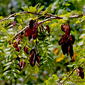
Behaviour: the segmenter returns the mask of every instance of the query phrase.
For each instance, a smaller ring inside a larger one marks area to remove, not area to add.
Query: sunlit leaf
[[[61,56],[57,58],[56,57],[56,62],[61,62],[65,57],[62,53]]]

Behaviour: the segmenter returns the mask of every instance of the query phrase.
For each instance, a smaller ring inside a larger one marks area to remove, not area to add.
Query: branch
[[[49,21],[53,19],[63,19],[63,17],[59,17],[57,16],[55,17],[51,17],[42,21],[38,22],[37,23],[37,27],[43,23],[47,21]],[[16,34],[15,35],[13,38],[13,40],[22,32],[23,32],[28,28],[26,27],[30,27],[28,25],[26,26],[20,31]]]
[[[43,11],[39,13],[34,12],[22,11],[23,12],[19,12],[12,14],[5,18],[0,20],[0,22],[10,19],[12,17],[14,17],[18,15],[19,14],[31,14],[38,15],[42,15]],[[50,14],[51,13],[47,13],[44,15],[42,16],[53,17],[58,17],[63,19],[64,17],[63,18],[56,15]],[[81,14],[79,15],[75,15],[68,17],[71,18],[77,18],[85,15]]]
[[[18,15],[19,14],[31,14],[38,15],[42,15],[42,12],[38,13],[34,12],[22,11],[23,12],[19,12],[12,14],[5,18],[0,20],[0,22],[10,19],[12,17],[14,17]],[[47,13],[44,15],[42,16],[46,16],[49,17],[47,16],[51,17],[51,16],[55,17],[57,16],[49,13]]]
[[[63,17],[59,17],[57,16],[55,17],[51,17],[40,22],[39,21],[39,25],[47,21],[49,21],[53,19],[63,19]]]
[[[71,18],[78,18],[83,16],[85,15],[81,14],[79,15],[75,15],[68,17]]]
[[[53,15],[53,14],[47,13],[45,15],[42,15],[42,13],[43,11],[39,13],[36,13],[36,12],[28,12],[28,11],[23,11],[23,12],[14,13],[14,14],[12,14],[7,17],[1,20],[0,20],[0,22],[10,19],[11,17],[14,17],[20,14],[34,14],[34,15],[41,15],[45,17],[48,17],[48,18],[42,21],[38,22],[38,27],[39,25],[47,21],[49,21],[53,19],[64,19],[64,17],[60,17],[56,15]],[[25,31],[28,26],[28,25],[16,34],[15,34],[15,36],[12,38],[15,39],[18,34],[20,34],[21,32]],[[69,18],[78,18],[78,17],[84,16],[82,13],[81,15],[74,15],[69,17]],[[51,17],[49,18],[49,17]]]
[[[61,17],[47,13],[47,15],[53,16],[42,21],[38,22],[38,26],[47,21],[49,21],[53,19],[63,19],[65,17]],[[30,27],[28,25],[16,34],[14,34],[16,35],[12,38],[15,39],[17,35],[26,30],[27,27]],[[83,16],[83,14],[79,15],[70,16],[70,18],[77,18]],[[29,12],[23,12],[26,13],[30,13],[38,15],[41,15],[41,13],[37,13]]]
[[[10,19],[12,17],[14,17],[18,15],[19,14],[30,14],[41,15],[41,13],[37,13],[33,12],[23,11],[24,12],[19,12],[12,14],[5,18],[0,20],[0,22]]]

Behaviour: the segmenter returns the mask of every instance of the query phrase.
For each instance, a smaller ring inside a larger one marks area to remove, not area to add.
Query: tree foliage
[[[85,14],[84,16],[85,10],[85,1],[81,0],[49,0],[51,1],[45,0],[36,0],[38,1],[32,0],[26,0],[22,1],[18,0],[17,1],[11,0],[6,0],[6,2],[2,1],[1,0],[0,17],[0,81],[1,85],[14,85],[12,84],[19,85],[17,84],[24,85],[82,85],[80,84],[85,85],[84,77],[85,65],[85,56],[84,58],[85,52],[85,32]],[[3,17],[7,15],[9,16],[5,17]],[[8,7],[7,9],[5,8]]]

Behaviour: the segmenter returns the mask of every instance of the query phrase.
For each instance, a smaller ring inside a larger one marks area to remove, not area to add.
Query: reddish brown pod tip
[[[32,38],[35,39],[39,36],[37,35],[39,34],[35,33],[33,35],[32,33]]]
[[[47,24],[46,26],[46,30],[48,31],[49,34],[50,32],[50,28]]]
[[[18,43],[16,42],[14,42],[13,45],[14,48],[17,48],[18,47]]]
[[[41,57],[38,53],[36,56],[36,60],[39,65],[40,63],[40,59]]]
[[[82,67],[78,67],[76,70],[79,77],[80,76],[83,80],[84,78],[84,72]]]
[[[21,49],[21,47],[17,47],[17,48],[14,49],[19,52]]]
[[[34,66],[36,62],[36,53],[35,49],[32,49],[30,52],[30,57],[29,61],[31,66]]]
[[[21,70],[25,67],[26,63],[24,61],[20,61],[19,64],[18,64]]]
[[[36,61],[35,56],[34,54],[33,56],[31,56],[29,60],[30,64],[32,67],[35,66]]]
[[[59,45],[67,44],[68,42],[68,36],[69,35],[66,34],[62,35],[62,36],[58,42]]]
[[[73,35],[69,35],[68,39],[69,41],[69,43],[74,44],[75,40],[75,37]]]
[[[36,55],[36,53],[35,49],[32,49],[30,52],[30,56],[32,56]]]
[[[61,26],[61,30],[67,34],[70,34],[70,25],[68,24],[62,24]]]

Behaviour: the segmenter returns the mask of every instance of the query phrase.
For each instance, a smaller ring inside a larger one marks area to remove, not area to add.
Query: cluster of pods
[[[61,27],[61,29],[64,33],[60,39],[58,43],[59,43],[60,46],[61,44],[61,48],[64,55],[66,55],[64,54],[70,55],[71,59],[72,62],[76,60],[73,58],[74,53],[73,50],[73,46],[75,39],[75,37],[69,32],[71,32],[70,25],[68,24],[62,24]],[[21,40],[22,40],[23,37],[28,37],[29,40],[38,38],[39,34],[38,36],[38,22],[37,24],[36,20],[30,20],[29,25],[24,32],[22,32],[17,36],[15,40],[16,40],[13,44],[13,48],[14,46],[15,50],[19,52],[21,48],[19,45]],[[40,57],[39,52],[38,54],[35,48],[34,50],[34,48],[29,51],[28,47],[26,46],[25,45],[23,49],[26,54],[29,54],[29,62],[32,67],[35,66],[36,63],[40,64],[41,59],[41,55]],[[84,78],[84,74],[83,69],[82,67],[78,67],[76,70],[78,75],[83,79]],[[20,58],[18,58],[19,63],[18,64],[20,68],[21,71],[25,66],[26,65],[25,61],[20,61]],[[48,25],[46,25],[46,29],[45,29],[50,35],[50,29]],[[40,29],[40,32],[42,32],[41,35],[43,33],[42,29]],[[42,35],[41,37],[43,37]]]
[[[35,40],[34,39],[38,38],[38,22],[37,24],[36,20],[30,20],[29,22],[29,26],[27,26],[25,31],[18,34],[17,38],[16,36],[14,43],[13,41],[13,46],[17,52],[20,52],[21,48],[22,48],[20,44],[23,38],[23,37],[27,37],[30,42],[31,39]],[[24,50],[25,53],[29,55],[29,62],[31,66],[35,66],[36,62],[39,64],[40,64],[40,59],[41,55],[40,57],[39,53],[37,53],[35,49],[31,49],[30,52],[28,46],[24,46],[23,50]],[[21,70],[23,67],[24,69],[25,63],[24,61],[20,61],[19,59],[19,64],[18,64]],[[50,29],[48,25],[46,25],[46,29],[43,30],[46,30],[49,34],[50,30]],[[42,33],[41,34],[44,32],[41,30]],[[43,36],[42,35],[42,37],[43,37]]]
[[[62,25],[61,26],[61,30],[66,34],[62,35],[62,36],[58,43],[59,43],[60,46],[61,44],[61,48],[64,55],[66,54],[69,55],[70,53],[71,61],[75,61],[72,56],[74,55],[73,49],[73,45],[75,40],[75,38],[72,34],[71,36],[70,30],[71,31],[69,24],[64,24]]]
[[[28,48],[26,47],[25,46],[24,51],[28,54],[29,54],[29,62],[32,67],[35,66],[36,62],[39,66],[40,64],[41,58],[40,60],[41,56],[39,54],[39,52],[38,54],[34,48],[29,52],[31,53],[28,52]],[[19,66],[19,70],[22,70],[25,66],[26,64],[24,60],[20,60],[20,58],[18,57],[15,59],[19,61],[18,66]]]

